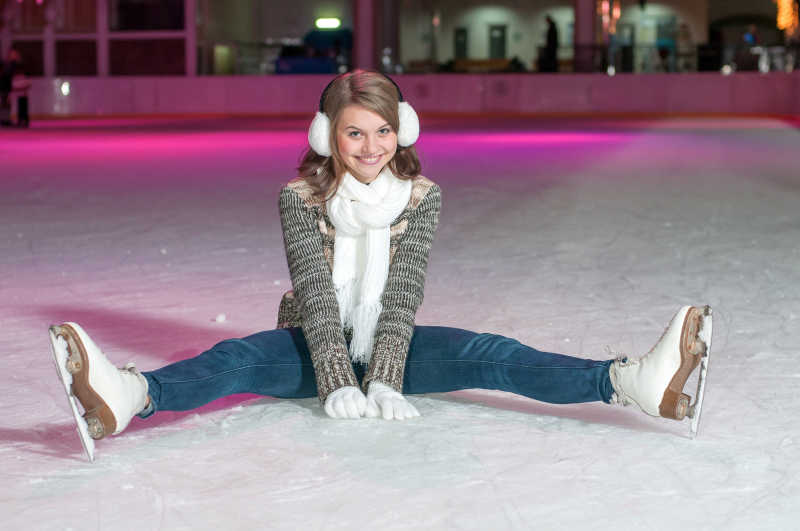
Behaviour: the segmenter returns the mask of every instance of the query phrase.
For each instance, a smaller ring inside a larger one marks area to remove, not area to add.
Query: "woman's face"
[[[341,112],[338,122],[336,137],[339,152],[349,171],[355,178],[366,184],[372,182],[395,155],[397,147],[397,135],[390,125],[379,115],[359,105],[348,105]]]

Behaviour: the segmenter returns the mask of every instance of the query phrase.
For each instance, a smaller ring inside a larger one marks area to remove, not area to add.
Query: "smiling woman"
[[[360,106],[350,105],[343,110],[339,119],[336,134],[336,141],[340,155],[346,167],[350,168],[354,177],[363,183],[368,184],[375,180],[382,169],[394,156],[397,149],[397,135],[391,126],[379,115]]]
[[[400,180],[410,179],[419,174],[421,169],[414,145],[419,135],[419,121],[413,108],[404,101],[399,89],[391,79],[383,75],[369,72],[352,72],[337,77],[326,87],[320,98],[320,107],[309,130],[309,147],[298,169],[299,175],[313,188],[315,197],[326,200],[333,194],[348,171],[364,182],[371,182],[385,166]]]

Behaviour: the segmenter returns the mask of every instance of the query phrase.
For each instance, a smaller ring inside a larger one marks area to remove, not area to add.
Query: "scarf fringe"
[[[353,316],[351,312],[356,291],[355,286],[355,279],[351,279],[343,284],[334,287],[337,301],[339,305],[339,312],[343,327],[352,327],[353,323]]]
[[[359,362],[367,364],[370,360],[374,343],[374,337],[378,319],[382,310],[382,306],[380,302],[372,304],[362,304],[356,307],[353,312],[353,337],[350,346],[350,356],[352,361]]]

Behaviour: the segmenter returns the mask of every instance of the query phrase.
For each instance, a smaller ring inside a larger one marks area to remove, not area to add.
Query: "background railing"
[[[800,45],[788,46],[700,45],[679,49],[670,46],[648,45],[616,45],[563,46],[559,48],[557,55],[558,73],[672,73],[714,71],[732,72],[736,71],[785,72],[800,68]],[[198,75],[257,75],[307,73],[336,73],[349,69],[349,55],[346,50],[336,54],[318,52],[307,46],[299,39],[277,39],[270,42],[221,41],[200,43],[198,50]],[[438,63],[427,59],[412,60],[396,64],[391,60],[389,71],[395,73],[486,73],[539,72],[537,59],[526,63],[515,57],[500,59],[453,59]],[[539,48],[539,57],[544,56],[544,49]]]
[[[800,46],[739,46],[700,45],[679,49],[655,45],[590,45],[559,48],[557,56],[557,73],[586,73],[599,72],[611,74],[622,73],[673,73],[707,71],[722,71],[726,73],[735,71],[790,72],[800,67]],[[456,59],[437,64],[429,60],[408,60],[401,68],[408,73],[486,73],[539,72],[538,60],[526,65],[517,58],[504,59]],[[544,56],[544,49],[539,48],[539,57]]]

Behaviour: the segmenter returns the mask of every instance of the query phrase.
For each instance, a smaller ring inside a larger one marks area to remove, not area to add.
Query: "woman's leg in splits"
[[[456,328],[429,326],[417,326],[411,341],[405,369],[403,391],[409,394],[439,392],[476,388],[507,391],[545,402],[561,404],[599,401],[610,402],[614,391],[609,375],[609,368],[613,360],[597,361],[539,351],[512,339],[495,334],[477,333]]]
[[[94,440],[121,433],[128,425],[133,416],[147,417],[159,410],[189,410],[230,394],[247,392],[278,397],[299,398],[317,396],[317,388],[311,359],[301,328],[281,329],[258,333],[244,338],[223,341],[198,356],[168,365],[152,372],[141,373],[132,362],[120,369],[107,358],[85,330],[78,323],[69,322],[51,326],[49,332],[54,358],[61,382],[67,393],[83,446],[90,461],[94,458]],[[78,401],[84,411],[79,412]]]
[[[599,401],[638,406],[646,414],[680,421],[687,417],[692,419],[690,434],[696,436],[702,407],[712,334],[712,312],[710,306],[683,306],[674,316],[653,348],[640,358],[597,361],[538,351],[509,338],[493,334],[481,334],[453,328],[417,326],[412,337],[404,375],[404,392],[409,394],[448,391],[470,388],[481,388],[508,391],[545,402],[560,404]],[[691,374],[699,367],[698,382],[694,402],[685,387]]]
[[[301,328],[288,328],[260,332],[241,339],[229,339],[221,342],[196,357],[180,361],[151,372],[142,373],[147,380],[150,403],[139,415],[146,417],[160,410],[183,411],[199,407],[218,398],[237,393],[251,393],[282,398],[304,398],[317,396],[317,389],[311,359]]]

